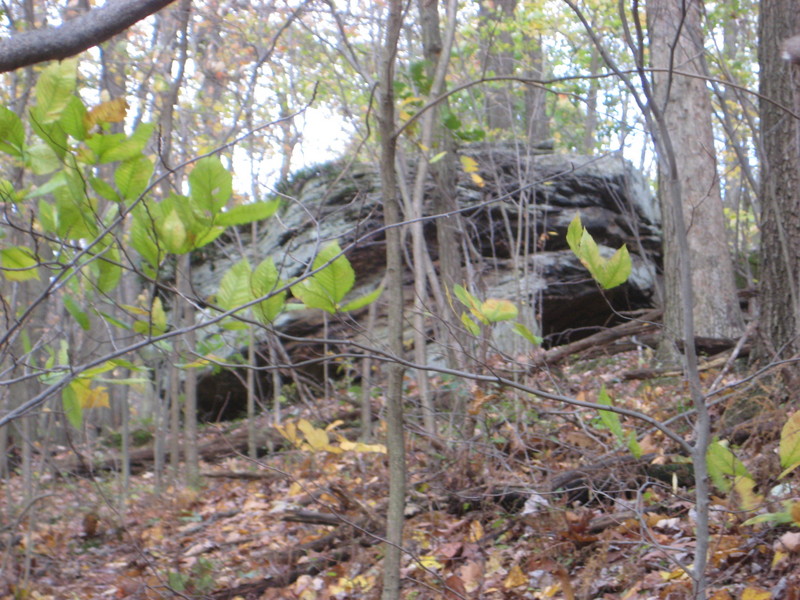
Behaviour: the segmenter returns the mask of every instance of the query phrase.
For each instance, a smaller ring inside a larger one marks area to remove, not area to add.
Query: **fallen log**
[[[653,309],[630,321],[599,332],[587,337],[565,345],[552,348],[531,357],[530,368],[555,364],[569,356],[608,345],[621,338],[655,332],[658,326],[657,320],[661,318],[663,311],[659,309]]]

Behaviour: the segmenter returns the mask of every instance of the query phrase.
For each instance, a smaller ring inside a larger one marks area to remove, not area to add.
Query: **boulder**
[[[462,172],[457,188],[458,207],[462,210],[465,244],[470,248],[469,285],[477,296],[511,299],[521,310],[520,319],[542,335],[549,345],[577,339],[620,321],[617,313],[652,306],[661,251],[660,211],[644,179],[629,162],[614,154],[600,157],[531,153],[515,144],[486,144],[467,145],[460,153],[476,161],[483,186]],[[383,221],[379,175],[374,167],[358,164],[345,168],[343,163],[333,163],[304,170],[281,188],[285,203],[278,214],[260,226],[257,240],[250,239],[249,228],[242,228],[237,241],[229,237],[193,265],[193,285],[201,297],[213,297],[226,269],[241,258],[241,247],[252,265],[271,255],[286,278],[301,276],[323,244],[338,239],[356,271],[357,281],[352,298],[371,291],[381,282],[385,267]],[[577,211],[606,256],[625,243],[634,262],[629,282],[610,291],[602,291],[566,245],[566,229]],[[380,301],[377,321],[366,331],[366,312],[327,318],[328,338],[355,338],[370,346],[381,346],[384,340]],[[325,324],[321,311],[305,310],[283,312],[275,328],[296,338],[321,338]],[[232,396],[236,377],[207,374],[201,386],[201,406],[219,407],[222,402],[239,403]],[[524,352],[528,343],[505,327],[497,326],[492,345],[497,352]],[[291,341],[285,345],[294,362],[321,354],[321,347]],[[438,255],[434,221],[427,221],[423,228],[434,265]],[[407,300],[410,304],[412,279],[409,272]],[[530,251],[515,255],[514,248],[521,245]],[[433,350],[430,360],[441,360]]]

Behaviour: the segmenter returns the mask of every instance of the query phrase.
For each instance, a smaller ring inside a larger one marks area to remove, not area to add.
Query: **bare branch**
[[[59,27],[37,29],[17,34],[0,42],[0,72],[6,72],[48,60],[61,60],[77,54],[105,41],[141,20],[165,7],[175,0],[109,0],[103,7],[94,9],[66,22]]]

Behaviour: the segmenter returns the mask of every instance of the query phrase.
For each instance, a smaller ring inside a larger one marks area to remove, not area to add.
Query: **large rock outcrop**
[[[462,149],[461,153],[476,159],[485,186],[479,187],[467,173],[460,176],[457,193],[465,227],[465,248],[469,248],[471,283],[478,296],[512,299],[522,310],[522,316],[531,324],[537,323],[547,343],[553,344],[588,335],[617,321],[616,312],[652,306],[661,247],[659,209],[641,175],[625,160],[617,156],[590,157],[559,154],[535,154],[513,144],[477,144]],[[223,245],[197,263],[193,271],[194,287],[203,296],[213,296],[223,274],[240,256],[242,247],[253,265],[271,255],[287,278],[301,275],[324,242],[337,239],[343,247],[355,243],[347,254],[358,276],[354,297],[373,289],[382,278],[385,265],[383,223],[379,175],[373,167],[357,164],[344,170],[343,164],[330,164],[303,172],[283,188],[286,202],[278,215],[259,227],[263,232],[254,243],[243,230],[238,244]],[[633,260],[633,272],[627,284],[603,293],[567,247],[566,230],[576,211],[603,251],[609,252],[626,243]],[[369,345],[381,345],[381,317],[369,331],[364,331],[364,314],[328,319],[328,337],[356,336]],[[303,310],[284,313],[277,322],[277,329],[297,337],[322,337],[323,317],[320,311]],[[230,396],[237,379],[208,377],[203,384],[201,403],[236,402]],[[497,351],[514,352],[522,340],[499,329],[494,340]],[[425,222],[424,230],[434,265],[438,255],[434,221]],[[321,348],[289,343],[289,352],[296,359],[317,354]],[[514,248],[528,248],[527,252],[515,252]]]

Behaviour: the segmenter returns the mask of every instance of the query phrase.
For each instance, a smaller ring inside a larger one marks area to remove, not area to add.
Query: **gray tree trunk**
[[[732,263],[725,230],[711,121],[712,114],[709,94],[702,76],[705,71],[703,64],[702,2],[698,0],[648,0],[647,8],[651,58],[654,69],[655,99],[664,114],[664,121],[676,151],[677,171],[683,206],[683,224],[677,224],[667,202],[662,202],[662,214],[664,227],[665,325],[667,336],[673,339],[681,335],[682,323],[676,227],[685,227],[689,248],[693,294],[692,301],[696,335],[715,338],[733,338],[742,333],[743,323],[734,282]],[[662,199],[668,196],[669,177],[661,177]],[[681,75],[675,72],[685,73],[699,77]]]
[[[401,221],[399,192],[396,170],[395,101],[393,91],[396,53],[403,21],[403,3],[399,0],[391,0],[385,30],[378,83],[378,117],[381,149],[380,164],[386,230],[386,276],[388,305],[388,343],[391,354],[400,357],[403,353],[403,341],[404,309],[402,287],[402,247],[401,232],[398,225]],[[406,477],[403,400],[403,365],[391,362],[387,367],[388,377],[386,393],[387,446],[389,465],[389,500],[387,514],[382,600],[398,600],[400,593],[400,571],[402,554]]]
[[[512,18],[517,5],[517,0],[481,0],[479,7],[480,25],[482,29],[481,42],[484,46],[484,70],[488,76],[512,75],[514,71],[513,40],[510,33],[503,25],[503,21]],[[488,129],[509,132],[514,128],[514,101],[509,82],[501,82],[486,85],[486,108]]]
[[[782,107],[793,107],[796,113],[800,102],[800,55],[789,62],[782,59],[782,42],[800,33],[800,12],[794,0],[762,0],[759,24],[759,68],[761,73],[759,91],[762,98],[759,105],[761,128],[761,162],[760,195],[762,204],[760,266],[761,327],[760,352],[764,358],[792,356],[800,350],[800,288],[797,281],[800,276],[800,217],[797,206],[800,201],[800,155],[798,151],[798,121]]]

